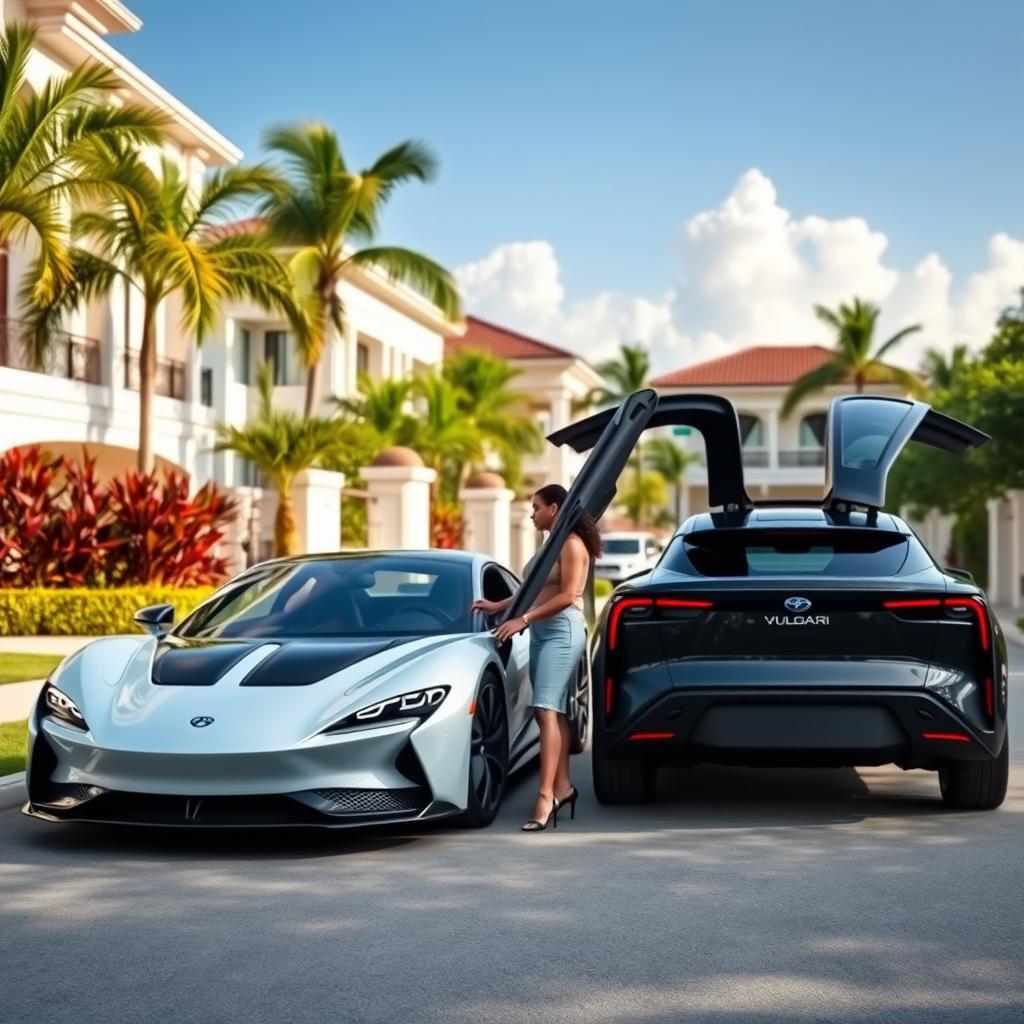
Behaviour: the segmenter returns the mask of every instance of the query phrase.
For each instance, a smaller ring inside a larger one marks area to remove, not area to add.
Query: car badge
[[[196,716],[191,719],[190,723],[193,727],[202,728],[209,726],[214,722],[214,718],[207,716]]]
[[[811,606],[811,601],[804,597],[798,596],[794,596],[785,600],[784,604],[786,609],[794,613],[801,613],[807,611]]]

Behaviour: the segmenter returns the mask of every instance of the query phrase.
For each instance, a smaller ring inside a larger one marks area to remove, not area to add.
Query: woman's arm
[[[471,607],[471,611],[479,610],[488,615],[496,614],[498,612],[503,611],[510,605],[513,600],[513,596],[496,601],[492,601],[480,598],[474,602]]]

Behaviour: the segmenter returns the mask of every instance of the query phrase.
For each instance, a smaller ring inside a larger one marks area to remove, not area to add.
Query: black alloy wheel
[[[582,661],[577,671],[574,688],[569,698],[568,719],[570,730],[570,754],[584,753],[589,739],[590,725],[590,678],[586,663]]]
[[[474,828],[486,827],[494,820],[500,807],[507,775],[508,745],[508,725],[504,700],[499,682],[489,674],[483,680],[477,697],[471,730],[469,776],[467,808],[459,820],[464,826]]]

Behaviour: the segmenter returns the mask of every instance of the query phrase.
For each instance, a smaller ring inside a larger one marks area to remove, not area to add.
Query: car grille
[[[325,801],[330,806],[323,808],[327,813],[342,814],[369,814],[408,811],[416,811],[426,803],[425,794],[423,788],[393,789],[319,789],[311,792]]]

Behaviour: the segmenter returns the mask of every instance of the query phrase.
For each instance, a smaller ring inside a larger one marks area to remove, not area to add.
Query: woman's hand
[[[522,616],[506,621],[491,632],[499,646],[504,643],[512,637],[525,630],[528,624]]]
[[[471,607],[471,611],[480,611],[489,616],[495,614],[502,609],[500,602],[486,600],[481,598],[473,602]]]

